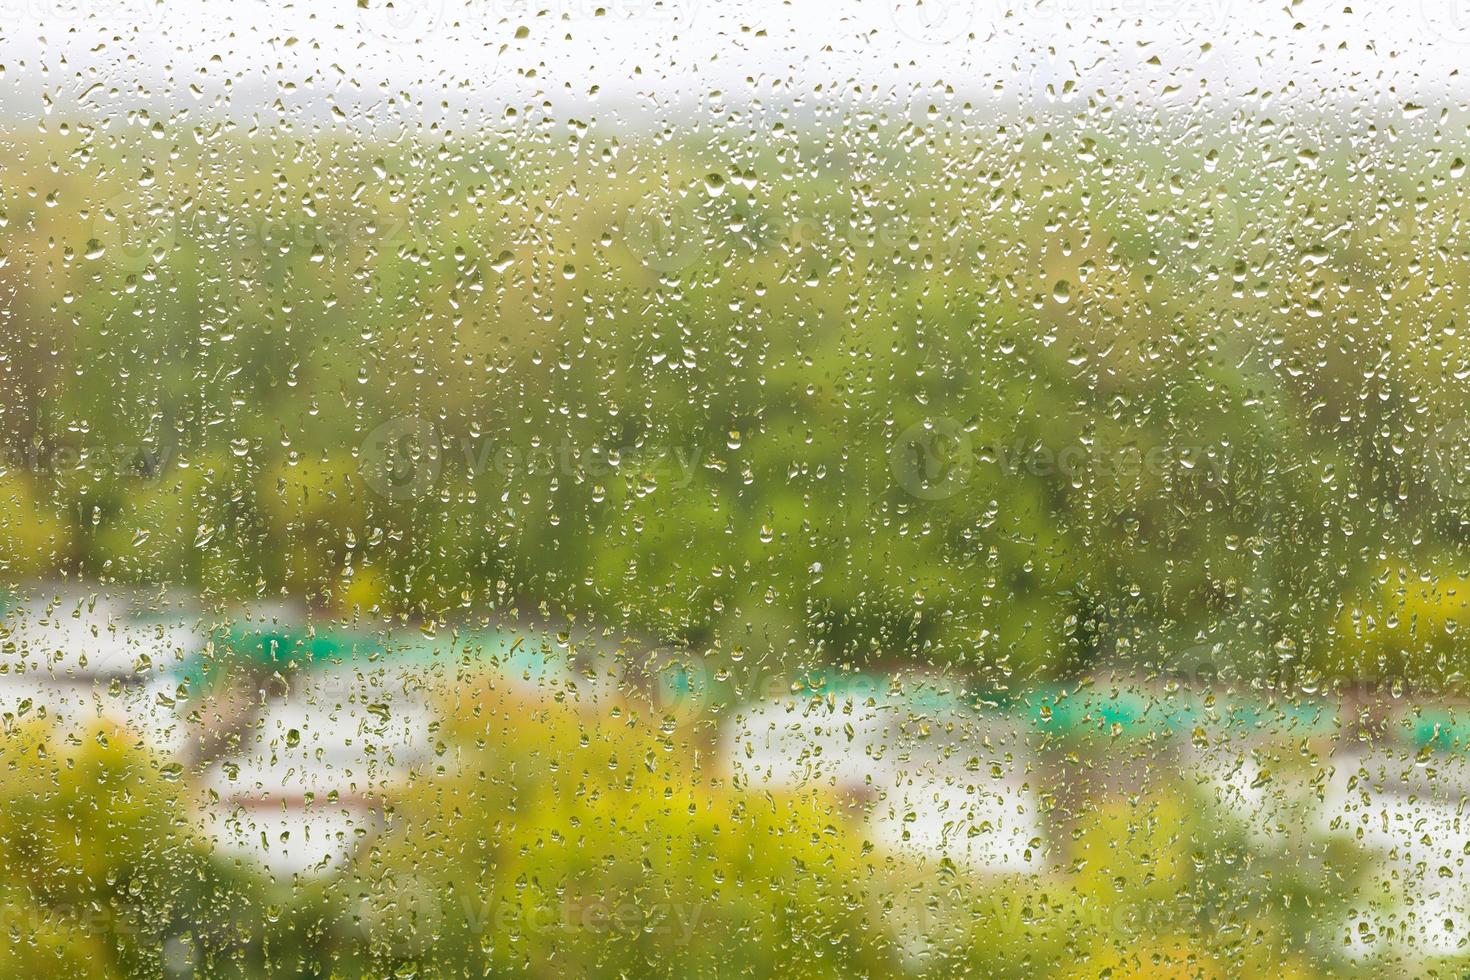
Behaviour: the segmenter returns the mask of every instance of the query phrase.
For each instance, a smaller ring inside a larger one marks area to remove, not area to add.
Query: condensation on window
[[[1470,970],[1470,690],[1470,347],[1469,10],[1452,0],[1253,3],[1246,0],[325,0],[0,0],[0,863],[0,975],[23,977],[1458,977]]]

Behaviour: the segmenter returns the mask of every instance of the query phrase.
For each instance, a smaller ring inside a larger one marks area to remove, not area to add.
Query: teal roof
[[[338,628],[310,629],[303,627],[259,626],[236,624],[216,630],[210,637],[211,649],[201,649],[183,663],[177,672],[192,684],[211,684],[226,666],[243,664],[265,669],[310,669],[351,664],[406,664],[458,663],[467,657],[501,673],[534,682],[563,674],[564,668],[559,659],[547,653],[525,633],[502,630],[451,631],[429,636],[418,630],[387,635]]]
[[[1421,709],[1406,719],[1407,737],[1411,744],[1418,749],[1454,753],[1470,752],[1470,718],[1452,708]]]

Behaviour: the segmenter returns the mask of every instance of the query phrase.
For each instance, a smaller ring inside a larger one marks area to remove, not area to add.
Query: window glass
[[[324,0],[0,0],[0,860],[5,976],[1451,977],[1470,970],[1470,700],[1470,552],[1469,8],[1452,0],[1262,4],[1233,0]]]

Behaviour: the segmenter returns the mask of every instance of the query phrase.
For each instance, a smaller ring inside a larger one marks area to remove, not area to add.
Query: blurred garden
[[[992,113],[957,101],[910,115],[875,110],[681,133],[628,133],[518,111],[498,126],[369,139],[133,117],[4,134],[0,202],[0,581],[9,596],[0,632],[0,835],[6,976],[1457,976],[1470,965],[1462,830],[1470,465],[1464,194],[1467,112],[1392,112],[1395,139],[1303,112],[1285,123],[1265,112]],[[321,860],[276,862],[314,833]]]

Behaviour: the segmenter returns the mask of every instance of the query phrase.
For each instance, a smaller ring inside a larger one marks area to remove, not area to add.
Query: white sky
[[[550,102],[555,113],[589,121],[656,121],[712,104],[796,103],[812,111],[853,99],[900,104],[945,98],[1010,104],[1084,98],[1098,91],[1147,104],[1193,104],[1201,92],[1214,104],[1272,95],[1264,104],[1443,103],[1467,94],[1461,65],[1470,63],[1470,0],[1305,0],[1296,4],[1247,0],[885,0],[487,0],[400,0],[396,10],[377,0],[365,11],[352,0],[278,3],[267,0],[199,0],[162,6],[146,0],[0,0],[0,112],[23,129],[49,108],[53,121],[83,113],[116,118],[121,110],[146,104],[155,120],[187,107],[191,119],[217,109],[270,124],[279,98],[294,122],[327,121],[335,104],[338,124],[423,122],[466,107],[477,117],[498,118],[506,106]]]

